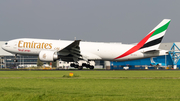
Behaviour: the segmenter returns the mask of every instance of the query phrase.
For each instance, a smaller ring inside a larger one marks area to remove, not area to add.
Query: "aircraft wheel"
[[[75,64],[73,63],[70,64],[71,67],[75,67]]]
[[[79,65],[78,70],[82,70],[83,68],[84,67],[80,66]]]
[[[90,65],[88,64],[86,64],[86,68],[90,68]]]
[[[75,65],[74,68],[79,68],[79,65]]]
[[[85,67],[86,67],[86,63],[82,63],[82,66]]]
[[[90,69],[94,69],[94,66],[90,66]]]

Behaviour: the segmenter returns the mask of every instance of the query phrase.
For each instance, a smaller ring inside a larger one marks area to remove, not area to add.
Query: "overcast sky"
[[[74,38],[87,41],[108,42],[134,43],[138,42],[143,38],[158,24],[165,18],[171,19],[171,22],[164,38],[162,42],[180,42],[180,32],[179,34],[180,26],[180,0],[0,0],[0,41],[5,41],[18,38],[36,38],[55,39],[70,40],[74,40]]]

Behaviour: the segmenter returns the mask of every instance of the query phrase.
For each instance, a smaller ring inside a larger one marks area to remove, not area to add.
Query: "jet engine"
[[[43,50],[41,51],[40,51],[39,55],[39,59],[42,61],[46,61],[50,62],[58,59],[58,57],[57,52],[51,51]]]

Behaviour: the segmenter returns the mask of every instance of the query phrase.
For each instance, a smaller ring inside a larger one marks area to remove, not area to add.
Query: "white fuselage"
[[[116,59],[115,58],[121,55],[136,45],[130,44],[112,43],[94,42],[80,42],[79,46],[80,48],[81,55],[89,60],[100,60],[117,61],[121,61],[138,59],[150,57],[154,56],[165,55],[165,53],[164,52],[149,54],[145,54],[139,50],[132,53],[124,57]],[[2,46],[3,49],[7,51],[15,54],[32,55],[39,55],[39,53],[43,50],[53,51],[57,51],[57,52],[61,50],[73,42],[74,41],[57,40],[39,39],[32,39],[22,38],[20,39],[16,39],[8,41],[7,44]]]

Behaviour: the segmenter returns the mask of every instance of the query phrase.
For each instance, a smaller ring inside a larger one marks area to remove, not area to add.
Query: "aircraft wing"
[[[60,57],[62,61],[73,62],[77,62],[79,59],[81,57],[79,44],[81,40],[76,40],[70,44],[58,52],[58,54]]]

